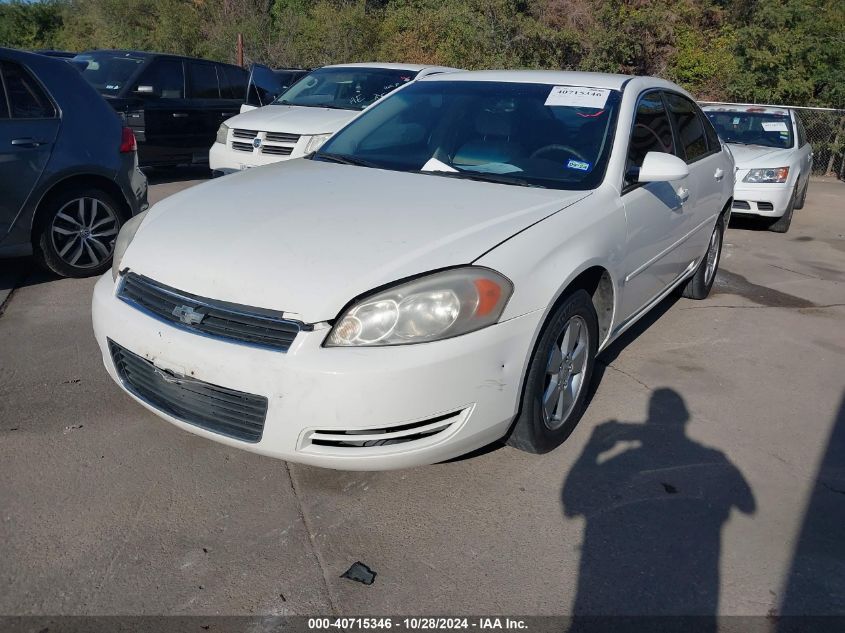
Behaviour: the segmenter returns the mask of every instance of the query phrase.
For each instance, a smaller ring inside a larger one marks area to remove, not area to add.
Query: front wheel
[[[715,225],[709,241],[707,251],[693,274],[683,287],[681,293],[683,297],[698,300],[705,299],[709,294],[715,279],[720,259],[723,242],[724,224],[724,217],[720,216]]]
[[[86,187],[69,189],[58,194],[45,201],[36,243],[36,254],[42,265],[61,276],[77,278],[103,274],[111,265],[115,239],[123,221],[120,204],[110,195],[99,189]]]
[[[786,210],[782,216],[770,222],[768,229],[773,232],[780,233],[785,233],[789,230],[798,195],[797,188],[797,184],[792,193]]]
[[[533,453],[545,453],[560,445],[573,431],[583,412],[593,369],[598,342],[597,316],[590,295],[583,290],[578,290],[566,298],[551,316],[543,330],[531,360],[524,389],[522,408],[508,441],[509,445]]]

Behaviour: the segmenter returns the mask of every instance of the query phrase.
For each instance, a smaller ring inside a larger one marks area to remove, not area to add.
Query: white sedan
[[[411,83],[364,112],[311,157],[242,172],[176,194],[126,224],[117,241],[113,271],[99,279],[93,297],[93,326],[109,375],[139,403],[180,428],[232,446],[283,459],[334,468],[364,470],[398,468],[446,460],[505,437],[513,445],[531,452],[547,452],[565,440],[582,414],[596,355],[675,288],[694,299],[706,298],[715,277],[730,206],[734,163],[701,110],[679,86],[656,78],[583,73],[517,71],[447,73]]]
[[[769,229],[783,234],[789,230],[794,210],[803,208],[806,197],[812,168],[813,152],[802,123],[795,110],[773,107],[737,105],[714,105],[703,108],[720,135],[728,145],[736,161],[737,170],[733,206],[733,213],[760,216],[769,220]]]
[[[269,105],[245,111],[221,124],[209,154],[210,168],[218,175],[299,157],[317,150],[332,134],[357,116],[360,112],[380,98],[405,84],[426,76],[456,70],[445,67],[388,63],[359,63],[322,67],[310,73],[292,86]]]

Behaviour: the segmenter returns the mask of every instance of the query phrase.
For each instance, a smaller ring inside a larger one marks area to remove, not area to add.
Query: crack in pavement
[[[622,374],[632,380],[636,382],[646,389],[650,391],[652,390],[652,388],[634,376],[623,370],[609,363],[607,363],[599,359],[596,359],[596,362],[601,364],[605,367],[613,370]]]
[[[845,307],[845,303],[836,303],[832,304],[823,304],[819,305],[792,307],[794,306],[778,306],[756,305],[704,305],[684,307],[680,307],[679,310],[690,310],[712,308],[739,309],[778,309],[807,310],[822,309],[838,307]]]
[[[314,538],[310,522],[306,515],[289,463],[287,461],[283,461],[290,483],[293,494],[296,501],[298,513],[305,527],[312,553],[320,571],[326,596],[331,610],[334,615],[340,615],[337,606],[330,589],[328,573]]]

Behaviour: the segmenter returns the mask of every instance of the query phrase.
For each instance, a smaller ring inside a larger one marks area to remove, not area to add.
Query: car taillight
[[[121,153],[137,152],[137,143],[136,138],[131,128],[127,127],[122,127],[122,135],[120,149]]]

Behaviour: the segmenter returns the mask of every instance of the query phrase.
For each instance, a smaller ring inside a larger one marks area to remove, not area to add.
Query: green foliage
[[[246,60],[281,66],[312,66],[341,62],[374,60],[431,63],[467,68],[528,68],[573,69],[657,75],[676,81],[703,99],[845,106],[845,4],[840,0],[673,0],[658,2],[642,0],[43,0],[39,2],[12,1],[0,4],[0,45],[27,48],[61,47],[76,50],[97,47],[134,48],[187,54],[235,62],[237,33],[243,34]]]

